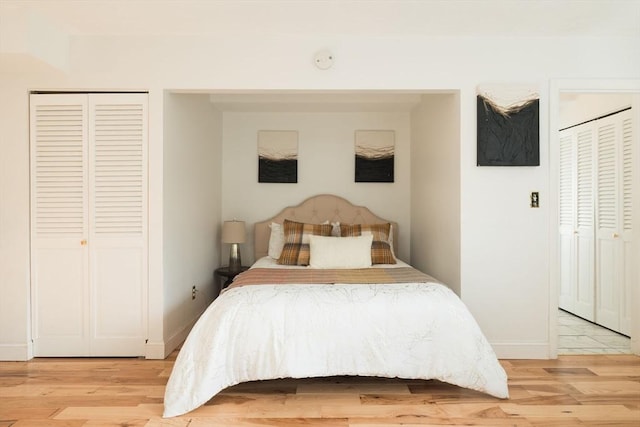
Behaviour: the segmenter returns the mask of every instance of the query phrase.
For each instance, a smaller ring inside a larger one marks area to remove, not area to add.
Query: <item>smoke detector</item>
[[[316,67],[322,70],[329,69],[333,65],[334,59],[333,55],[330,51],[326,50],[321,50],[315,54],[314,59],[314,63]]]

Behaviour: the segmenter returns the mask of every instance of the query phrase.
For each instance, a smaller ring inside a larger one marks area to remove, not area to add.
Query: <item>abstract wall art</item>
[[[392,130],[359,130],[355,132],[355,182],[394,182],[394,166],[395,132]]]
[[[539,95],[537,89],[531,85],[515,85],[496,84],[478,86],[477,91],[477,166],[540,166],[539,143]]]
[[[297,183],[298,167],[298,162],[297,158],[298,150],[298,131],[293,131],[262,130],[258,132],[258,183]]]

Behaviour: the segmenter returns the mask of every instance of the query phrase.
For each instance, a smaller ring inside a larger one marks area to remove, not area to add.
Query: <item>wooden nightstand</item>
[[[222,286],[222,289],[226,288],[227,286],[231,284],[233,280],[236,275],[249,269],[249,266],[242,266],[239,272],[233,272],[229,271],[229,266],[224,266],[216,269],[215,271],[215,275],[226,278],[226,279]]]

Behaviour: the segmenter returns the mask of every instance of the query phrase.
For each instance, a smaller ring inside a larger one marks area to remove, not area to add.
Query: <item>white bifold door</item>
[[[34,356],[135,356],[144,355],[147,326],[147,182],[148,94],[86,94],[32,94],[30,98],[31,180],[31,250],[32,318]]]
[[[633,141],[631,111],[628,110],[618,115],[610,116],[597,121],[596,132],[598,140],[596,160],[597,169],[596,190],[596,300],[596,322],[609,328],[629,335],[631,327],[631,291],[633,276],[632,272],[637,261],[632,259],[632,206],[633,160],[632,155]]]
[[[635,264],[632,258],[631,242],[633,219],[633,138],[631,109],[563,130],[560,134],[560,296],[559,307],[586,319],[628,335],[631,331],[631,289]]]
[[[592,126],[563,132],[560,138],[560,230],[561,274],[560,307],[590,321],[595,321],[594,262],[594,212],[593,189],[593,153],[595,141]]]

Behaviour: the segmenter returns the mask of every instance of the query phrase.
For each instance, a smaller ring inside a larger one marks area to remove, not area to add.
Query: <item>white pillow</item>
[[[394,245],[393,236],[393,224],[390,224],[389,235],[388,244],[389,242],[390,248],[390,249],[395,259]]]
[[[271,232],[269,242],[268,255],[272,258],[279,259],[284,246],[284,230],[283,225],[278,223],[273,222],[268,226],[271,228]]]
[[[310,236],[310,267],[322,269],[363,268],[371,267],[371,248],[373,236],[371,234],[367,236],[346,237]]]

